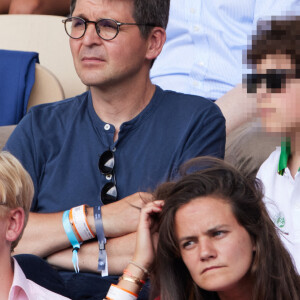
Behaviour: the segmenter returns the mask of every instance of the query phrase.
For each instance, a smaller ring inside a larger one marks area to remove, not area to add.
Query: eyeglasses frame
[[[153,23],[148,23],[144,24],[138,23],[128,23],[120,22],[110,18],[101,18],[96,21],[94,21],[86,20],[80,17],[70,17],[63,20],[62,19],[62,23],[64,23],[64,27],[67,34],[70,38],[75,39],[81,39],[85,34],[87,29],[87,25],[90,23],[96,24],[95,25],[95,29],[98,36],[102,39],[108,41],[113,40],[118,35],[120,31],[120,27],[124,25],[128,25],[145,26],[150,26],[154,27],[157,26]],[[115,22],[115,23],[117,26],[117,28],[115,36],[109,39],[103,38],[100,34],[100,30],[98,34],[97,27],[97,23],[102,20],[109,20]],[[70,35],[67,30],[66,26],[67,22],[71,21],[74,19],[78,19],[84,22],[85,28],[83,34],[79,37],[75,38]]]

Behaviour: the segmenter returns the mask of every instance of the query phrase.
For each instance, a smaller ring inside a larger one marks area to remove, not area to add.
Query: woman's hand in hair
[[[147,269],[152,265],[154,259],[156,246],[157,246],[158,234],[157,229],[158,225],[157,218],[158,214],[161,213],[164,202],[163,200],[156,200],[149,203],[141,210],[140,219],[137,232],[136,248],[133,260]]]

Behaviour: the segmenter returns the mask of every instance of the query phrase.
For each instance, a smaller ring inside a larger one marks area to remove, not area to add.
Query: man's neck
[[[114,125],[117,134],[119,131],[121,124],[132,119],[140,113],[149,103],[155,91],[155,86],[151,82],[149,78],[137,82],[132,80],[130,84],[126,83],[118,85],[117,87],[106,87],[108,88],[91,87],[91,93],[93,101],[93,105],[96,112],[100,119],[105,122]]]
[[[8,259],[6,256],[4,260],[4,256],[3,254],[1,259],[0,257],[0,300],[7,300],[9,295],[10,290],[13,282],[13,265],[12,265],[10,257]]]

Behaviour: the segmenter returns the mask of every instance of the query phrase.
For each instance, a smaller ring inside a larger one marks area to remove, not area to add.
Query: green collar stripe
[[[290,139],[288,138],[284,139],[283,139],[281,143],[281,152],[279,160],[278,171],[279,175],[283,175],[284,173],[285,168],[287,167],[288,159],[291,153],[291,146]]]

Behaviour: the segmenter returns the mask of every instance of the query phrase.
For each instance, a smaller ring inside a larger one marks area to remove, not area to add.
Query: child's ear
[[[25,214],[24,210],[20,207],[19,207],[9,211],[7,215],[8,221],[8,225],[6,233],[6,240],[12,242],[16,240],[19,237],[23,230],[25,218]]]

